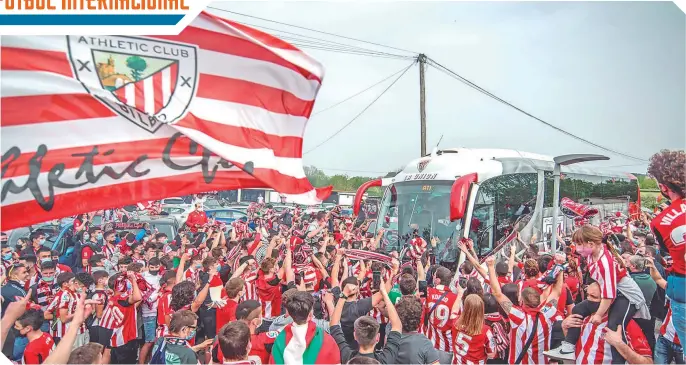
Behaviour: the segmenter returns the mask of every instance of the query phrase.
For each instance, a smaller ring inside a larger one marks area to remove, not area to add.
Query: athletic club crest
[[[418,163],[417,166],[417,171],[421,173],[426,167],[430,161],[430,160],[426,159],[428,160],[423,160]]]
[[[191,45],[139,37],[117,36],[67,36],[70,61],[77,79],[82,83],[86,90],[114,112],[151,133],[155,133],[163,124],[172,124],[184,117],[195,94],[197,82],[197,48]]]

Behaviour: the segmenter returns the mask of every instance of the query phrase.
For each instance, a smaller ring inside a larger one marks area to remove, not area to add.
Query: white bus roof
[[[383,179],[383,186],[391,183],[405,181],[438,180],[452,180],[470,173],[477,173],[479,182],[497,176],[518,173],[535,173],[539,170],[552,171],[554,166],[554,162],[552,157],[538,154],[514,150],[500,149],[478,149],[457,148],[453,149],[444,149],[436,152],[431,155],[413,160],[399,173],[393,178]],[[594,168],[584,168],[584,163],[577,166],[562,166],[562,172],[584,175],[590,178],[595,177],[599,179],[615,178],[620,179],[636,179],[632,174],[613,171],[605,171]]]

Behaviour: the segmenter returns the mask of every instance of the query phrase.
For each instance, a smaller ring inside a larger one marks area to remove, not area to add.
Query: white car
[[[191,205],[192,204],[187,204],[183,198],[179,197],[170,197],[160,200],[160,204],[165,205],[171,205],[178,206],[183,205],[183,206],[187,205]]]
[[[187,219],[189,214],[194,210],[194,206],[190,205],[164,205],[160,208],[165,212],[169,214],[167,216],[175,218],[180,226],[184,225]]]

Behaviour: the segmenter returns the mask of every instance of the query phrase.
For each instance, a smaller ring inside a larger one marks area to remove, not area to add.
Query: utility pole
[[[420,126],[421,148],[421,157],[426,156],[426,125],[425,94],[425,68],[426,56],[423,54],[419,54],[418,57],[420,76],[420,120],[421,128]]]

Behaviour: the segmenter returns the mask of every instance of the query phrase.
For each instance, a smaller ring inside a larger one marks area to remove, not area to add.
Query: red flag
[[[272,36],[203,12],[179,36],[77,36],[4,36],[1,50],[2,90],[2,229],[10,229],[79,213],[168,197],[207,191],[255,187],[270,187],[305,205],[319,202],[330,194],[330,188],[314,189],[306,178],[302,166],[302,148],[304,131],[323,77],[323,68],[319,63],[295,47]]]

